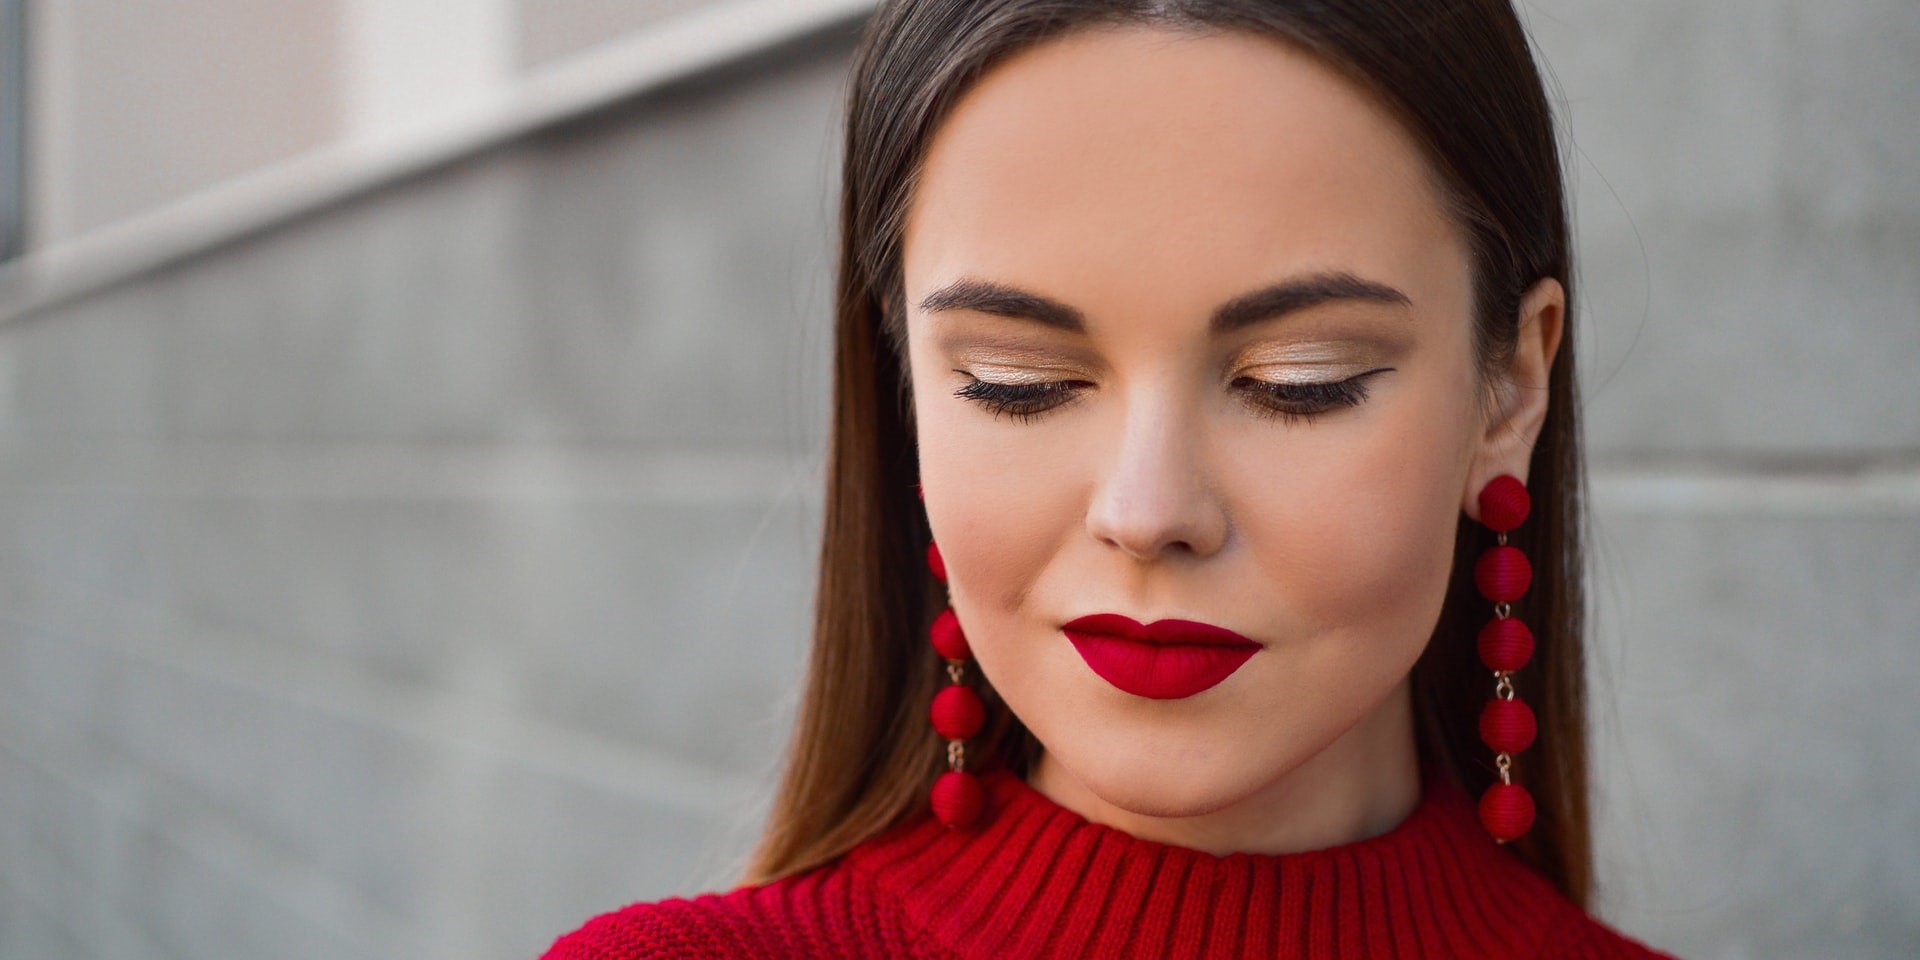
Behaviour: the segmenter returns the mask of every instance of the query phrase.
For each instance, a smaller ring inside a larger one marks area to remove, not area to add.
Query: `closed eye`
[[[1384,367],[1368,371],[1340,381],[1279,383],[1248,377],[1237,378],[1234,385],[1243,387],[1249,403],[1255,412],[1263,416],[1278,417],[1289,423],[1299,419],[1309,420],[1340,408],[1356,406],[1365,401],[1368,395],[1367,379],[1395,368]]]
[[[1395,368],[1381,367],[1343,380],[1322,382],[1274,382],[1243,376],[1233,381],[1254,413],[1267,417],[1278,417],[1287,423],[1311,419],[1344,407],[1358,406],[1368,397],[1367,379]],[[958,368],[954,372],[970,377],[967,383],[954,392],[956,397],[980,404],[996,417],[1005,413],[1020,422],[1029,422],[1074,400],[1090,382],[1069,380],[1011,383],[981,380]]]
[[[1083,381],[1049,381],[1025,383],[1003,383],[970,378],[969,382],[955,392],[956,396],[982,405],[997,418],[1001,413],[1010,414],[1016,421],[1026,422],[1036,418],[1041,414],[1072,400],[1079,386],[1091,386]],[[967,374],[962,369],[953,372]]]

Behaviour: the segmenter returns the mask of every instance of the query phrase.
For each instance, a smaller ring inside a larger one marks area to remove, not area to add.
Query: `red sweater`
[[[557,941],[542,960],[646,960],[650,958],[995,958],[1458,957],[1656,958],[1662,955],[1596,922],[1482,832],[1470,798],[1444,778],[1428,776],[1420,805],[1402,824],[1381,836],[1318,851],[1283,855],[1213,854],[1139,839],[1066,810],[1006,770],[983,774],[989,802],[981,823],[967,831],[949,831],[924,812],[811,872],[730,892],[636,904],[594,918]]]

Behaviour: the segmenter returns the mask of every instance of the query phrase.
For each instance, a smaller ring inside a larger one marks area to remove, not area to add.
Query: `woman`
[[[906,0],[881,4],[857,53],[848,108],[831,460],[812,661],[788,768],[746,883],[730,893],[631,905],[557,941],[548,957],[1656,956],[1592,919],[1581,662],[1580,459],[1569,292],[1571,254],[1552,118],[1521,27],[1506,0]]]

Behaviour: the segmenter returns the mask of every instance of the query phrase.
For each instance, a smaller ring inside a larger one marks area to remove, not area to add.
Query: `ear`
[[[1506,473],[1526,482],[1532,453],[1547,412],[1551,371],[1564,327],[1565,293],[1560,281],[1550,277],[1537,281],[1522,297],[1519,309],[1517,339],[1510,362],[1498,373],[1497,382],[1490,387],[1491,401],[1483,430],[1478,439],[1462,501],[1464,511],[1472,520],[1479,521],[1478,494],[1491,479]]]

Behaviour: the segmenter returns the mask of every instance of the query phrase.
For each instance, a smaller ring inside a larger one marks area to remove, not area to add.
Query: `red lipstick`
[[[1181,699],[1218,685],[1261,648],[1260,644],[1228,629],[1194,621],[1167,619],[1144,625],[1123,615],[1106,613],[1079,617],[1061,628],[1082,658],[1097,675],[1124,692],[1152,699]]]

